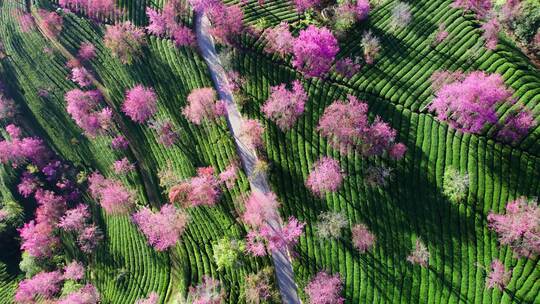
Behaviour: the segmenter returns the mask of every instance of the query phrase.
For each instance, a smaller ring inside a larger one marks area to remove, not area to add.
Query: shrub
[[[247,235],[246,238],[246,251],[250,254],[256,257],[266,256],[267,253],[265,245],[265,240],[258,230],[250,230]]]
[[[3,203],[0,209],[0,235],[9,228],[16,228],[20,226],[23,222],[24,218],[24,211],[21,205],[14,201],[7,201]]]
[[[85,228],[86,224],[90,217],[90,213],[88,209],[88,205],[80,204],[74,208],[66,211],[65,215],[61,218],[59,222],[58,227],[63,229],[66,231],[81,231]]]
[[[454,168],[450,167],[445,171],[443,179],[443,193],[451,202],[458,203],[463,201],[467,197],[469,182],[469,178],[468,174],[460,174],[460,172]]]
[[[348,225],[348,221],[345,215],[340,212],[336,212],[329,211],[319,214],[319,220],[316,224],[315,227],[318,237],[324,240],[328,240],[337,239],[341,237],[342,230]]]
[[[298,38],[295,39],[293,47],[293,55],[294,53],[293,66],[296,68],[307,77],[320,77],[328,72],[339,50],[339,46],[337,40],[329,30],[325,28],[318,28],[312,25],[300,32]]]
[[[238,169],[239,171],[238,165],[234,162],[227,167],[225,171],[224,171],[219,174],[219,181],[220,183],[224,183],[228,189],[232,189],[233,188],[235,183],[238,178]]]
[[[22,252],[21,262],[19,264],[19,269],[23,272],[24,272],[27,279],[32,277],[43,270],[43,266],[41,260],[31,255],[28,252],[24,251],[26,252]]]
[[[84,229],[79,232],[77,239],[77,243],[79,247],[83,253],[90,254],[94,253],[96,248],[103,239],[103,235],[100,229],[96,225],[92,224],[90,225],[86,225]]]
[[[120,160],[115,161],[113,164],[113,169],[116,174],[126,174],[134,170],[135,168],[134,164],[131,163],[127,157],[125,157]]]
[[[356,57],[354,61],[351,58],[347,57],[348,58],[337,60],[335,63],[334,68],[333,68],[335,72],[343,77],[350,78],[351,78],[356,74],[358,73],[361,67],[359,63],[359,57]]]
[[[155,130],[158,134],[158,142],[166,147],[171,147],[176,143],[179,138],[179,136],[173,124],[170,120],[162,120],[160,121],[151,121],[150,127]]]
[[[217,271],[221,270],[224,268],[230,268],[234,266],[239,264],[239,259],[242,253],[245,249],[245,242],[225,237],[221,239],[213,244],[214,260],[217,266],[218,266]]]
[[[412,16],[410,10],[410,5],[406,3],[398,1],[392,10],[392,15],[390,23],[391,28],[394,30],[401,29],[405,27],[410,23]]]
[[[341,279],[339,274],[332,275],[325,272],[321,271],[312,279],[306,287],[305,291],[309,299],[309,304],[339,304],[344,303],[345,299],[340,295],[343,288]]]
[[[92,84],[91,75],[84,67],[76,67],[71,70],[71,80],[76,83],[81,87],[86,87],[91,85]]]
[[[95,58],[96,54],[95,46],[92,43],[88,42],[83,42],[80,47],[77,56],[78,59],[82,61],[89,61]]]
[[[521,44],[525,45],[534,46],[534,41],[535,35],[538,35],[540,28],[540,3],[533,1],[523,1],[521,7],[520,13],[510,24],[513,31],[518,40]],[[535,45],[538,51],[540,48],[540,44]]]
[[[306,181],[306,185],[316,196],[322,197],[325,193],[334,192],[338,190],[341,185],[343,181],[343,175],[338,161],[328,157],[324,157],[316,161]]]
[[[362,36],[361,41],[361,45],[363,49],[364,58],[367,64],[373,64],[380,51],[381,48],[379,39],[375,36],[373,35],[371,31],[366,31]]]
[[[34,30],[35,28],[35,21],[31,13],[24,13],[20,15],[18,20],[21,30],[23,33],[27,33]]]
[[[302,233],[305,223],[299,222],[295,217],[290,217],[288,221],[280,227],[272,227],[268,224],[264,225],[260,228],[260,233],[263,238],[267,241],[268,245],[268,249],[271,251],[285,249],[285,248],[290,249],[298,242],[298,239]]]
[[[284,131],[288,130],[292,127],[299,117],[304,111],[305,102],[307,101],[308,97],[301,83],[297,80],[293,82],[292,90],[288,90],[284,84],[270,87],[270,95],[268,99],[262,107],[262,111],[266,117],[274,122]]]
[[[144,123],[152,116],[156,113],[157,109],[157,97],[155,92],[152,88],[148,88],[141,85],[138,85],[133,88],[127,91],[125,99],[121,110],[135,122],[140,123]]]
[[[484,17],[491,11],[492,7],[492,1],[490,0],[454,0],[454,1],[451,6],[455,8],[461,8],[465,10],[474,12],[477,16],[480,19]]]
[[[123,64],[130,64],[138,57],[142,55],[143,47],[145,40],[144,32],[129,21],[127,21],[114,25],[107,26],[106,32],[104,38],[104,43],[107,48],[109,48],[113,56],[119,59]]]
[[[208,13],[209,17],[212,22],[212,27],[210,30],[210,34],[220,43],[226,45],[231,45],[233,37],[241,34],[244,28],[243,21],[243,11],[239,5],[226,6],[226,5],[221,4],[213,7]]]
[[[185,303],[202,304],[206,303],[213,304],[217,304],[221,303],[224,299],[225,295],[225,291],[221,289],[221,284],[219,281],[212,278],[208,276],[204,276],[201,283],[193,288],[192,285],[189,289],[188,297],[186,301],[180,303]]]

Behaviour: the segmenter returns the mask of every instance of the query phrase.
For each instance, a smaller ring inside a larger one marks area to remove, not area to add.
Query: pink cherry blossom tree
[[[509,101],[512,95],[512,91],[506,87],[501,76],[497,74],[490,75],[480,71],[476,71],[469,74],[461,81],[456,81],[442,86],[438,91],[435,98],[429,107],[429,109],[437,114],[437,119],[441,121],[446,122],[452,127],[466,133],[480,133],[485,126],[490,123],[493,124],[497,123],[498,119],[496,111],[496,106],[502,103]]]
[[[104,43],[107,48],[109,48],[113,56],[119,59],[123,64],[130,64],[137,58],[142,55],[143,47],[145,43],[145,35],[142,29],[138,28],[129,21],[125,21],[125,22],[107,26],[106,32],[104,38]]]
[[[459,8],[463,9],[467,11],[471,11],[477,15],[477,18],[481,19],[484,17],[491,11],[492,7],[492,1],[490,0],[454,0],[454,2],[450,5],[455,8]]]
[[[65,266],[64,269],[63,279],[66,280],[72,280],[79,281],[83,279],[85,275],[85,271],[84,264],[83,266],[80,262],[74,261]]]
[[[367,19],[369,15],[370,9],[371,9],[370,6],[369,0],[357,0],[356,3],[356,15],[358,20],[361,21]]]
[[[55,12],[51,12],[41,9],[38,12],[40,19],[40,25],[47,35],[54,37],[59,35],[63,28],[63,18],[59,14]]]
[[[191,91],[187,98],[188,104],[183,110],[182,112],[187,119],[194,124],[199,125],[205,121],[215,121],[219,117],[223,115],[221,108],[222,106],[221,101],[217,101],[216,97],[216,93],[214,89],[210,88],[199,88]]]
[[[337,40],[329,30],[325,28],[318,28],[312,25],[305,29],[300,31],[299,35],[295,40],[293,48],[294,59],[293,60],[293,66],[308,77],[320,77],[328,72],[339,50],[339,46]]]
[[[15,301],[18,303],[34,303],[34,299],[38,296],[41,296],[45,298],[51,298],[57,294],[60,290],[60,285],[62,281],[62,274],[58,271],[54,271],[52,272],[41,272],[29,279],[24,280],[20,282],[17,291],[15,295]]]
[[[80,47],[77,54],[77,58],[81,61],[89,61],[95,58],[96,54],[96,50],[94,45],[92,43],[88,42],[83,42],[80,46]]]
[[[112,167],[113,167],[114,172],[117,174],[126,174],[134,170],[135,168],[134,164],[130,162],[128,158],[126,157],[125,157],[121,159],[114,162]]]
[[[410,22],[412,18],[412,15],[410,11],[410,5],[404,2],[402,2],[398,1],[395,5],[392,10],[392,14],[391,18],[390,25],[393,30],[396,30],[401,29],[407,26]]]
[[[150,123],[150,127],[156,131],[158,135],[158,142],[166,147],[170,147],[174,145],[179,139],[179,135],[175,127],[172,122],[173,121],[167,120],[155,120]]]
[[[134,214],[132,218],[134,222],[148,239],[148,243],[154,247],[157,251],[164,251],[175,245],[178,241],[186,228],[188,221],[188,214],[170,204],[168,204],[161,207],[160,211],[156,213],[145,207]]]
[[[267,242],[268,250],[272,251],[275,250],[280,250],[286,248],[290,249],[297,243],[300,236],[303,232],[303,230],[305,223],[298,221],[295,217],[290,217],[288,221],[280,227],[273,227],[268,224],[263,225],[260,229],[260,234]]]
[[[250,230],[247,235],[246,238],[246,251],[253,256],[256,257],[266,256],[267,252],[265,243],[265,239],[260,233],[258,230]]]
[[[35,21],[31,13],[22,13],[19,17],[18,22],[19,20],[19,24],[23,33],[27,33],[34,30],[36,25],[35,26]]]
[[[355,97],[349,94],[347,101],[336,101],[326,108],[319,122],[318,130],[320,131],[322,136],[330,140],[330,145],[337,149],[342,153],[346,154],[351,150],[358,151],[364,155],[369,156],[374,156],[381,155],[385,152],[391,153],[391,157],[398,158],[404,155],[404,146],[395,146],[396,131],[378,117],[370,124],[368,118],[368,105],[360,101]],[[392,149],[398,150],[392,152]]]
[[[116,150],[124,150],[128,148],[129,147],[129,143],[125,137],[121,135],[117,135],[119,136],[114,137],[111,142],[111,147]]]
[[[64,8],[86,13],[91,16],[94,17],[102,16],[109,17],[118,11],[114,0],[59,0],[59,5]]]
[[[517,257],[533,257],[540,254],[540,228],[538,224],[540,220],[540,209],[535,201],[528,202],[525,197],[521,197],[513,201],[508,202],[506,206],[506,214],[497,214],[492,212],[488,214],[488,227],[496,232],[499,237],[499,242],[503,245],[509,245]]]
[[[69,294],[55,303],[59,304],[98,304],[100,299],[99,293],[96,287],[90,284],[87,284],[81,288]]]
[[[38,208],[36,210],[36,216],[35,218],[37,223],[41,223],[46,222],[52,225],[52,226],[56,226],[57,223],[64,214],[67,208],[65,199],[61,196],[55,194],[54,192],[47,190],[38,189],[34,196],[38,204]]]
[[[410,263],[419,265],[423,267],[427,267],[430,254],[426,246],[421,240],[422,239],[417,239],[415,244],[415,248],[407,258],[407,259]]]
[[[221,287],[221,282],[208,276],[203,276],[202,281],[200,284],[194,287],[192,285],[189,289],[187,303],[200,304],[220,304],[224,300],[225,294],[224,290]]]
[[[206,206],[212,206],[216,204],[220,194],[219,183],[218,179],[214,176],[214,169],[210,166],[205,168],[199,168],[196,176],[172,187],[169,192],[169,199],[171,203],[179,203],[185,207],[194,207],[203,205]]]
[[[336,61],[334,66],[332,70],[343,77],[350,78],[357,74],[361,68],[361,65],[357,62],[359,62],[359,58],[358,57],[354,60],[348,57],[347,58],[341,59]]]
[[[293,0],[293,3],[295,7],[297,12],[301,13],[309,9],[311,9],[319,5],[320,1],[321,0]]]
[[[103,239],[103,234],[99,228],[94,224],[89,224],[84,227],[79,233],[77,237],[77,243],[80,249],[83,253],[90,254],[94,253],[96,249],[100,243]]]
[[[338,161],[334,159],[328,157],[324,157],[316,161],[306,181],[306,186],[315,194],[320,197],[329,192],[334,192],[338,190],[342,184],[344,175],[341,173],[341,169]]]
[[[343,288],[341,279],[339,274],[332,275],[326,272],[321,271],[312,279],[306,287],[305,291],[309,299],[309,303],[314,304],[340,304],[344,303],[345,299],[341,295],[341,293]]]
[[[275,194],[271,192],[266,193],[262,193],[258,191],[253,191],[245,202],[245,210],[242,216],[243,222],[253,227],[257,228],[261,227],[265,224],[267,220],[277,217],[277,210],[279,203]]]
[[[485,42],[485,47],[490,50],[494,50],[495,49],[498,42],[498,37],[501,27],[501,26],[498,19],[494,17],[493,17],[483,24],[481,28],[483,32],[482,36]]]
[[[91,75],[84,67],[74,67],[71,71],[71,80],[76,83],[81,87],[86,87],[91,85],[92,84]]]
[[[134,193],[126,188],[120,181],[108,179],[105,178],[100,174],[96,172],[89,177],[89,189],[94,199],[98,200],[107,213],[112,214],[125,214],[131,209],[134,199]]]
[[[232,162],[224,171],[219,174],[219,181],[220,183],[224,183],[228,189],[232,189],[234,187],[235,183],[238,178],[238,173],[239,169],[237,164],[236,162]]]
[[[308,97],[300,81],[297,80],[293,82],[292,89],[288,90],[285,84],[270,87],[270,95],[268,99],[262,107],[262,111],[268,119],[274,121],[283,131],[290,130],[298,118],[304,111],[304,107]]]
[[[255,149],[263,147],[263,140],[262,136],[264,132],[264,128],[258,120],[254,119],[245,119],[242,125],[240,132],[239,137],[245,145],[246,144],[249,148]]]
[[[289,24],[285,22],[281,22],[280,24],[272,28],[268,28],[264,33],[264,37],[267,43],[265,47],[265,52],[277,54],[283,58],[292,52],[294,43],[294,38],[289,30]]]
[[[531,111],[525,108],[522,108],[518,110],[511,112],[507,117],[502,127],[497,134],[503,141],[515,143],[522,139],[522,138],[528,134],[529,130],[537,125],[534,117]]]
[[[244,27],[243,20],[244,16],[241,7],[238,5],[227,6],[222,4],[211,7],[213,8],[207,12],[212,24],[212,28],[210,29],[210,33],[220,44],[231,45],[234,37],[242,33]]]
[[[135,304],[157,304],[159,300],[159,295],[155,292],[151,292],[148,296],[148,297],[144,299],[140,299],[135,302]]]
[[[112,124],[112,111],[110,108],[101,106],[102,97],[101,92],[97,90],[87,91],[82,91],[77,88],[66,93],[64,97],[67,103],[66,110],[75,121],[78,126],[85,131],[85,134],[92,138],[98,135],[103,134],[109,129]]]
[[[512,270],[506,270],[503,263],[500,260],[496,259],[491,262],[491,268],[486,278],[486,287],[490,289],[495,288],[503,291],[510,280],[512,275]]]
[[[354,247],[361,253],[365,252],[372,248],[375,242],[376,238],[374,234],[372,234],[364,224],[357,224],[351,228],[352,236],[352,242]]]
[[[157,96],[155,92],[152,88],[145,87],[141,85],[137,85],[126,92],[126,96],[121,110],[135,122],[140,123],[144,123],[152,116],[156,113],[157,109]]]
[[[53,228],[51,224],[44,222],[37,223],[33,220],[28,223],[18,230],[22,239],[21,248],[30,255],[37,258],[50,257],[59,243],[59,239],[53,235]]]

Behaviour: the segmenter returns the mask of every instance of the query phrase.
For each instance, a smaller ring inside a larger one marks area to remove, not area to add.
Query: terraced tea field
[[[267,162],[269,187],[276,194],[282,219],[293,217],[306,224],[290,257],[300,300],[310,303],[305,287],[321,269],[341,276],[345,303],[540,303],[540,266],[538,256],[516,258],[510,246],[500,244],[497,234],[487,226],[489,212],[504,213],[506,204],[522,195],[531,198],[540,196],[540,128],[538,122],[520,141],[509,143],[501,140],[493,123],[480,134],[465,134],[442,122],[427,108],[435,96],[429,79],[436,70],[482,71],[501,74],[505,85],[512,89],[516,105],[501,104],[496,110],[500,124],[520,105],[531,110],[537,123],[540,110],[540,71],[504,32],[494,51],[483,48],[481,24],[472,13],[450,7],[452,0],[410,0],[412,20],[404,29],[391,30],[393,1],[382,1],[370,11],[368,20],[358,22],[339,39],[338,59],[363,55],[362,34],[369,29],[380,39],[381,50],[374,65],[364,64],[350,79],[333,72],[324,78],[306,78],[294,68],[292,55],[283,57],[265,52],[267,40],[244,32],[235,38],[227,69],[235,70],[247,80],[244,86],[248,101],[239,108],[243,117],[259,120],[264,127],[263,146],[256,153]],[[18,20],[26,8],[23,1],[0,0],[0,41],[8,57],[0,60],[0,80],[18,108],[17,123],[27,135],[41,137],[60,159],[89,174],[94,171],[119,180],[136,193],[135,208],[164,206],[170,199],[160,183],[159,173],[168,168],[177,178],[186,179],[197,175],[197,168],[210,166],[222,173],[233,160],[243,160],[233,136],[229,133],[230,118],[218,118],[216,122],[194,125],[182,113],[190,93],[195,88],[215,87],[207,64],[196,47],[176,47],[172,40],[148,34],[141,58],[132,64],[121,64],[103,43],[106,26],[88,19],[84,14],[63,13],[63,27],[58,37],[50,37],[38,29],[23,33]],[[242,200],[254,185],[248,171],[240,173],[232,188],[223,188],[217,205],[188,208],[190,220],[178,244],[166,251],[155,251],[128,215],[108,215],[87,190],[81,199],[90,206],[93,221],[102,229],[104,240],[91,256],[78,251],[75,239],[67,233],[60,234],[66,262],[75,259],[87,264],[86,277],[99,291],[101,303],[133,303],[155,291],[159,296],[158,303],[172,303],[178,292],[184,294],[206,275],[219,280],[225,293],[222,303],[246,303],[246,276],[268,266],[275,266],[271,257],[246,256],[236,266],[218,270],[214,257],[214,243],[222,238],[243,239],[250,228],[242,220]],[[407,145],[407,152],[401,160],[364,156],[357,152],[343,154],[331,147],[317,128],[327,106],[352,94],[368,104],[370,118],[379,117],[397,131],[396,140]],[[87,64],[116,116],[112,126],[130,142],[128,150],[111,149],[112,133],[88,139],[66,111],[65,92],[77,88],[65,63],[76,56],[82,42],[91,42],[96,48],[96,57]],[[158,98],[155,120],[170,120],[179,134],[178,144],[165,148],[154,129],[135,123],[121,112],[126,90],[138,84],[153,88]],[[270,94],[270,87],[289,82],[299,78],[308,95],[305,110],[291,129],[284,132],[260,110]],[[241,3],[245,25],[270,27],[285,21],[299,28],[311,17],[297,13],[289,1],[268,1],[262,6],[254,0]],[[13,303],[18,284],[26,276],[17,266],[21,258],[16,231],[0,244],[0,303]],[[338,161],[345,178],[340,190],[317,197],[304,185],[314,163],[326,155]],[[6,164],[1,172],[0,193],[3,201],[15,200],[25,207],[25,223],[33,218],[33,209],[16,188],[24,167],[15,168]],[[125,13],[107,24],[129,20],[139,27],[149,25],[145,7],[163,8],[167,0],[145,1],[119,0],[115,2]],[[323,240],[317,233],[318,216],[325,211],[342,212],[348,223],[337,240]],[[462,203],[451,202],[443,193],[444,176],[451,167],[469,175],[469,185]],[[487,271],[495,258],[513,270],[504,290],[486,287]],[[376,237],[374,247],[360,254],[351,242],[351,227],[363,222]],[[406,261],[418,237],[426,244],[430,258],[426,268]],[[376,188],[365,179],[371,167],[391,167],[391,176],[385,185]],[[128,175],[116,175],[111,165],[125,156],[136,166]],[[449,38],[434,46],[432,37],[440,24],[444,24]],[[32,4],[56,8],[60,1],[39,1]],[[181,18],[190,28],[194,27],[192,11]]]

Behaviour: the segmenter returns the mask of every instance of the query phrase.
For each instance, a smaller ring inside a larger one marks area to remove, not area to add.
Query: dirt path
[[[197,40],[200,51],[208,66],[211,76],[220,98],[226,102],[227,106],[227,121],[230,132],[234,137],[238,153],[242,162],[243,169],[248,176],[252,177],[250,183],[252,191],[266,193],[270,191],[266,177],[263,175],[253,176],[254,168],[258,158],[255,150],[250,148],[242,140],[239,135],[243,124],[243,120],[233,99],[231,91],[223,88],[228,88],[226,74],[217,55],[213,39],[208,32],[210,24],[208,18],[204,15],[195,17],[195,23]],[[272,258],[274,263],[276,275],[283,303],[290,304],[295,304],[300,303],[297,292],[297,286],[294,280],[294,274],[289,253],[287,249],[272,251]],[[277,216],[269,221],[269,225],[275,229],[281,227],[281,219],[276,211]]]

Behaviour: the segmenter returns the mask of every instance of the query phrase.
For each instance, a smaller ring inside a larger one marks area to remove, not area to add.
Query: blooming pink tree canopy
[[[80,263],[76,261],[73,261],[64,267],[64,271],[63,278],[65,280],[69,280],[67,279],[78,281],[83,279],[85,274],[85,270],[84,266]]]
[[[174,145],[179,139],[179,135],[173,123],[169,120],[151,121],[150,127],[156,131],[158,135],[158,142],[162,144],[166,147],[170,147]]]
[[[99,244],[103,239],[103,235],[100,229],[94,224],[90,224],[85,226],[79,233],[77,237],[77,243],[82,252],[89,254],[93,253]]]
[[[340,304],[344,303],[345,299],[341,296],[342,288],[343,290],[342,281],[339,274],[332,275],[327,273],[328,272],[321,271],[312,279],[306,287],[305,291],[309,299],[309,304]]]
[[[67,111],[75,121],[78,126],[85,131],[85,134],[92,137],[102,134],[112,126],[112,110],[107,107],[101,107],[101,102],[102,96],[99,90],[86,91],[86,92],[79,89],[74,89],[66,93],[64,97],[67,103],[66,108]]]
[[[89,15],[94,17],[99,15],[104,16],[109,16],[119,10],[116,7],[115,0],[59,0],[59,5],[65,8],[87,13]]]
[[[62,274],[58,271],[54,271],[52,272],[41,272],[37,274],[32,278],[21,281],[15,295],[15,301],[18,303],[34,303],[35,296],[41,296],[45,298],[51,298],[57,294],[60,290],[60,285],[63,279]]]
[[[219,175],[219,181],[220,183],[224,183],[228,189],[232,189],[234,187],[235,183],[238,178],[238,173],[239,169],[237,163],[233,162],[222,172]]]
[[[303,12],[309,9],[311,9],[319,5],[320,1],[321,0],[293,0],[293,3],[298,13],[299,12]]]
[[[293,66],[308,77],[320,77],[328,72],[339,50],[339,46],[337,40],[327,28],[318,28],[312,25],[301,31],[299,35],[295,40],[293,48],[294,59],[293,60]]]
[[[489,123],[493,124],[497,123],[498,119],[496,111],[496,106],[510,100],[512,93],[505,85],[502,78],[499,74],[486,74],[480,71],[476,71],[469,74],[461,81],[456,81],[442,86],[437,93],[429,108],[432,111],[436,112],[438,120],[446,122],[452,127],[466,133],[480,133],[485,126]]]
[[[382,155],[385,151],[390,153],[391,157],[398,158],[403,156],[404,152],[404,146],[395,146],[396,131],[378,117],[370,124],[368,118],[368,105],[360,101],[355,97],[349,94],[347,101],[336,101],[326,108],[319,122],[318,131],[330,141],[330,145],[337,149],[342,153],[347,153],[352,149],[361,153],[367,156],[373,156]],[[396,149],[396,151],[391,150]]]
[[[415,248],[407,258],[407,259],[410,263],[419,265],[423,267],[427,267],[430,254],[429,253],[427,248],[423,242],[419,239],[417,239],[415,244]]]
[[[133,88],[127,91],[125,99],[121,110],[135,122],[140,123],[144,123],[152,116],[156,113],[157,109],[157,96],[155,92],[152,88],[148,88],[141,85],[138,85]]]
[[[192,207],[204,205],[205,206],[212,206],[216,204],[220,194],[219,183],[218,179],[214,176],[214,170],[211,166],[206,168],[199,168],[196,176],[177,185],[172,187],[169,192],[169,199],[171,203],[179,203],[185,207]]]
[[[140,299],[135,302],[135,304],[157,304],[159,300],[159,295],[155,292],[151,292],[148,296],[148,297],[144,299]]]
[[[518,111],[514,111],[508,115],[505,120],[504,124],[497,134],[498,137],[507,142],[516,142],[522,139],[526,135],[527,135],[530,129],[536,126],[536,122],[532,112],[525,108],[523,108]]]
[[[123,64],[130,64],[142,54],[143,46],[145,43],[145,34],[142,29],[138,28],[129,21],[108,26],[104,38],[104,43],[107,48],[109,48],[113,56],[119,59]]]
[[[493,5],[491,0],[454,0],[454,2],[450,5],[455,8],[459,8],[470,11],[474,12],[477,16],[480,19],[486,16],[491,10]]]
[[[100,173],[94,172],[89,178],[89,189],[94,199],[98,200],[107,213],[112,214],[125,214],[130,210],[133,204],[134,194],[129,190],[119,181],[104,178]]]
[[[24,13],[19,16],[19,24],[23,33],[27,33],[35,29],[35,21],[31,13]]]
[[[268,220],[277,216],[277,208],[279,205],[277,198],[275,194],[271,192],[266,193],[262,193],[258,191],[253,191],[245,202],[245,211],[242,217],[243,222],[255,228],[263,226],[266,222]]]
[[[213,27],[210,29],[210,33],[219,43],[231,45],[234,37],[242,33],[244,27],[243,20],[244,16],[241,7],[237,5],[228,6],[222,4],[218,5],[214,5],[211,10],[207,11]]]
[[[300,81],[297,80],[293,82],[292,89],[288,90],[285,84],[281,84],[270,88],[270,95],[268,99],[262,107],[263,112],[267,118],[273,121],[284,131],[289,130],[294,124],[298,118],[304,111],[305,104],[308,98],[308,97]]]
[[[379,38],[373,35],[371,31],[366,31],[362,36],[361,40],[361,44],[363,48],[363,50],[364,58],[367,64],[373,64],[381,49],[380,42]]]
[[[517,257],[533,257],[540,254],[540,209],[535,201],[528,202],[524,196],[513,201],[508,202],[506,206],[506,214],[498,214],[491,212],[488,216],[488,227],[493,230],[498,234],[500,243],[504,245],[509,245]]]
[[[55,303],[59,304],[98,304],[100,299],[99,293],[96,287],[90,284],[87,284],[81,288],[69,294]]]
[[[41,9],[38,12],[40,19],[40,23],[41,27],[45,32],[48,35],[55,37],[59,35],[63,28],[63,18],[59,14],[55,12],[51,12]]]
[[[376,239],[374,234],[372,234],[364,224],[357,224],[351,229],[352,235],[352,243],[355,248],[361,253],[368,251],[374,244]]]
[[[221,101],[217,101],[216,97],[216,93],[214,89],[210,88],[199,88],[191,91],[187,98],[188,104],[183,110],[182,112],[186,118],[194,124],[199,125],[205,121],[213,121],[224,114],[222,110],[223,105]]]
[[[92,84],[91,75],[84,67],[74,67],[71,71],[71,80],[76,83],[81,87],[86,87],[91,85]]]
[[[503,291],[510,280],[512,275],[512,270],[506,270],[503,263],[500,260],[496,259],[491,262],[491,268],[486,278],[486,287],[491,289],[492,288],[496,288]]]
[[[81,45],[77,54],[77,58],[82,61],[89,61],[93,59],[96,55],[96,51],[95,47],[92,43],[88,42],[83,42]]]
[[[295,217],[290,217],[287,223],[280,227],[273,227],[269,224],[266,224],[261,227],[259,231],[261,236],[266,240],[268,244],[268,248],[270,251],[283,249],[286,248],[291,248],[297,243],[300,236],[303,232],[303,229],[306,223],[299,222]]]
[[[485,43],[485,47],[490,50],[494,50],[495,49],[498,42],[498,37],[501,26],[498,19],[494,17],[493,17],[483,24],[482,27],[483,32],[482,36],[484,39]]]
[[[53,228],[51,224],[44,222],[37,223],[33,220],[19,229],[20,236],[22,240],[21,249],[25,251],[30,255],[34,257],[50,257],[52,254],[59,241],[57,237],[53,235]]]
[[[263,147],[263,140],[262,136],[265,130],[262,124],[258,120],[254,119],[245,119],[242,125],[239,136],[242,141],[249,147],[253,149],[259,148]]]
[[[356,3],[356,15],[358,20],[361,21],[367,19],[368,16],[371,8],[370,9],[370,5],[369,0],[357,0]]]
[[[272,28],[268,28],[264,33],[264,37],[267,42],[265,49],[266,52],[278,54],[279,56],[284,57],[292,52],[295,38],[292,35],[289,29],[289,24],[285,22],[281,22],[280,24]]]
[[[186,228],[188,221],[188,214],[170,204],[168,204],[161,207],[160,211],[156,213],[145,207],[134,214],[132,218],[135,223],[148,239],[149,244],[159,251],[163,251],[175,245],[178,241]]]
[[[342,184],[343,180],[343,175],[338,161],[334,159],[328,157],[324,157],[316,161],[306,181],[306,185],[312,192],[318,196],[323,196],[325,193],[337,191]]]

